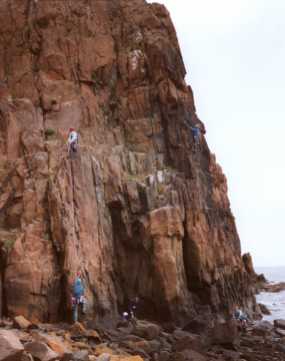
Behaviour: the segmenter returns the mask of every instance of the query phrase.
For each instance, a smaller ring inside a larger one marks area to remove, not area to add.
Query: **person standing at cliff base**
[[[71,157],[71,153],[75,154],[77,152],[78,146],[78,134],[73,127],[69,129],[69,134],[67,142],[68,149],[68,153]]]
[[[73,285],[72,296],[73,319],[74,323],[78,321],[78,315],[80,310],[82,314],[83,313],[85,313],[83,309],[85,300],[84,299],[84,285],[81,277],[81,273],[79,272],[78,272],[75,280]]]
[[[234,319],[238,321],[240,325],[242,330],[245,330],[248,323],[248,317],[241,309],[237,308],[236,308],[234,312]]]

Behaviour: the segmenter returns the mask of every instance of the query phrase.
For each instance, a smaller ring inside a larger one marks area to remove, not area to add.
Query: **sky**
[[[165,4],[170,13],[176,29],[187,73],[186,79],[193,89],[198,117],[206,124],[207,133],[206,137],[212,152],[216,154],[217,160],[222,166],[228,180],[229,194],[232,210],[235,216],[243,252],[251,252],[255,266],[285,266],[285,98],[285,0],[158,0],[149,2],[156,2]]]

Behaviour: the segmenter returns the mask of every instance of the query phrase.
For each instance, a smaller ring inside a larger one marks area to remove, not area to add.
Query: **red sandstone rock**
[[[34,342],[27,343],[25,346],[25,350],[30,353],[33,357],[41,361],[53,361],[59,359],[59,355],[50,349],[45,343],[33,341]]]
[[[32,325],[33,324],[22,316],[17,316],[15,317],[14,318],[14,323],[15,327],[22,329],[27,329],[31,327]]]
[[[205,130],[196,113],[192,89],[185,82],[185,69],[173,25],[164,6],[157,4],[147,4],[145,0],[85,1],[46,1],[13,0],[0,2],[0,79],[8,79],[0,90],[0,209],[1,213],[0,242],[8,244],[4,284],[7,310],[10,315],[21,314],[32,322],[45,320],[54,321],[71,314],[70,287],[78,270],[82,271],[88,302],[88,312],[99,319],[114,320],[119,306],[137,293],[145,301],[140,313],[151,318],[185,324],[195,313],[195,303],[208,304],[216,312],[223,313],[231,310],[233,303],[241,304],[253,296],[253,271],[248,258],[241,259],[239,238],[227,195],[226,178],[203,138],[199,154],[193,153],[193,141],[187,123],[199,122]],[[65,142],[70,126],[80,131],[80,148],[78,156],[72,161],[67,159]]]

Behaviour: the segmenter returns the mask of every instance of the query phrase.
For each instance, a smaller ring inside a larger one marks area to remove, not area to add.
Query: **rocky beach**
[[[20,315],[13,320],[2,320],[0,331],[0,361],[54,361],[58,360],[71,361],[169,361],[173,360],[178,361],[280,361],[285,360],[285,321],[276,321],[274,326],[267,321],[263,321],[249,327],[244,331],[238,330],[235,321],[208,324],[203,320],[194,320],[186,326],[187,330],[176,327],[169,328],[144,320],[137,320],[135,325],[119,322],[117,327],[107,328],[100,327],[93,321],[72,324],[33,324]]]

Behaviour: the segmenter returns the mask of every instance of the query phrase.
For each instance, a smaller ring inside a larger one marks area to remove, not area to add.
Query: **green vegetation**
[[[166,185],[161,183],[158,183],[157,186],[157,191],[159,195],[164,195],[166,191]]]
[[[46,241],[50,240],[50,236],[49,233],[44,233],[43,237],[45,241],[46,239]]]
[[[48,138],[53,136],[57,133],[56,132],[55,130],[51,128],[47,128],[45,131],[45,137]]]
[[[3,247],[6,251],[10,251],[13,247],[16,240],[17,239],[6,239],[2,241]]]
[[[147,176],[146,174],[135,174],[135,175],[133,174],[125,173],[125,179],[128,181],[143,182]]]

